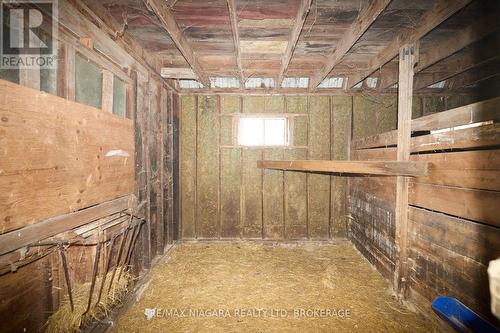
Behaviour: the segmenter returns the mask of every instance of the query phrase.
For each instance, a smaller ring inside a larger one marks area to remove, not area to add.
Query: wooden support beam
[[[114,75],[111,71],[107,70],[103,70],[102,81],[102,110],[105,112],[112,113],[113,111],[113,87]]]
[[[363,80],[378,69],[398,55],[399,50],[402,46],[416,42],[448,18],[471,2],[473,0],[457,0],[453,1],[445,0],[439,0],[436,5],[421,17],[416,28],[409,29],[405,29],[388,44],[381,52],[371,59],[367,70],[361,71],[353,76],[349,77],[348,87],[351,88]]]
[[[282,57],[280,70],[277,82],[276,87],[280,88],[283,79],[285,75],[301,32],[311,5],[312,0],[302,0],[300,4],[299,9],[296,16],[295,21],[290,37],[288,41],[286,50]]]
[[[29,226],[0,235],[0,255],[10,252],[33,243],[80,226],[97,219],[128,209],[130,205],[131,196],[126,196],[110,201],[75,212],[51,218]]]
[[[397,162],[404,163],[410,161],[411,131],[413,80],[414,74],[413,69],[417,59],[417,44],[413,43],[404,46],[400,49],[399,58],[398,114],[397,147]],[[399,252],[394,279],[395,288],[404,298],[408,297],[409,286],[408,265],[408,197],[409,193],[408,188],[409,177],[398,176],[396,180],[396,206],[395,210],[396,228],[396,241]]]
[[[160,73],[163,78],[180,79],[197,79],[196,75],[191,68],[169,68],[163,67],[160,69]]]
[[[239,73],[240,81],[240,88],[244,87],[245,81],[241,56],[241,50],[240,45],[239,32],[237,16],[236,8],[234,0],[227,0],[228,10],[229,10],[231,26],[236,59]]]
[[[312,77],[310,87],[314,90],[332,70],[340,62],[344,56],[377,18],[390,2],[389,0],[370,1],[360,12],[358,17],[351,25],[344,36],[339,42],[333,53],[329,56],[327,61],[321,70]]]
[[[419,176],[426,175],[428,171],[426,163],[418,163],[406,161],[401,162],[397,161],[356,161],[334,160],[288,160],[284,161],[272,160],[260,160],[256,163],[258,168],[297,171],[322,172],[336,173],[359,174],[381,175],[388,176]]]
[[[198,77],[198,80],[206,87],[210,87],[208,75],[203,70],[196,58],[193,50],[179,28],[176,22],[171,10],[163,0],[145,0],[144,2],[150,7],[157,16],[165,29],[169,34],[175,44]]]

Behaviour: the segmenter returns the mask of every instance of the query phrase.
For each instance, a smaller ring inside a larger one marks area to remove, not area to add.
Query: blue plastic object
[[[480,317],[474,312],[455,298],[443,296],[435,298],[432,304],[432,307],[435,312],[449,323],[456,331],[466,333],[500,333],[500,330]]]

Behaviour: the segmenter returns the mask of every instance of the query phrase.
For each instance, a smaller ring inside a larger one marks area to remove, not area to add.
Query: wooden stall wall
[[[126,33],[117,37],[111,20],[98,2],[90,2],[59,0],[58,67],[52,70],[18,70],[18,81],[0,71],[0,77],[14,82],[0,81],[0,216],[0,332],[40,331],[49,315],[58,309],[61,301],[67,296],[61,260],[55,246],[38,247],[33,245],[40,241],[59,241],[71,236],[76,227],[94,229],[127,209],[146,220],[132,252],[134,273],[138,276],[177,236],[174,212],[176,179],[175,172],[174,132],[178,123],[176,119],[177,95],[155,70],[156,61]],[[89,282],[97,246],[72,245],[65,248],[71,280],[74,284]],[[98,73],[99,84],[78,74],[89,68]],[[120,115],[115,115],[113,100],[118,95],[122,106],[126,105]],[[104,243],[100,266],[107,260],[109,240]],[[113,80],[121,82],[125,88],[117,95],[114,91]],[[125,221],[106,232],[118,231]],[[96,87],[102,87],[102,97]],[[87,96],[87,90],[92,90],[92,96]]]
[[[421,304],[426,304],[438,295],[446,295],[454,297],[490,319],[487,267],[489,261],[500,256],[500,223],[497,208],[500,203],[500,184],[498,178],[500,167],[499,151],[500,135],[498,128],[500,97],[495,98],[420,117],[412,121],[411,160],[429,162],[429,176],[411,178],[409,192],[409,222],[408,239],[409,285],[411,296]],[[388,278],[393,279],[396,246],[394,240],[394,210],[395,182],[393,178],[365,177],[351,179],[350,200],[352,220],[350,224],[350,237],[363,254]],[[359,160],[380,159],[388,160],[396,159],[396,131],[390,131],[381,134],[356,138],[352,143],[352,157]],[[358,110],[354,102],[354,115]]]
[[[352,98],[348,96],[275,96],[187,95],[181,97],[180,120],[180,198],[181,234],[184,239],[250,238],[255,239],[328,239],[335,237],[345,237],[347,220],[345,202],[346,180],[341,177],[332,177],[325,175],[257,169],[257,161],[264,159],[347,159],[347,141],[350,125]],[[235,123],[240,115],[283,115],[288,118],[292,135],[290,146],[282,148],[270,148],[241,147],[237,145]]]

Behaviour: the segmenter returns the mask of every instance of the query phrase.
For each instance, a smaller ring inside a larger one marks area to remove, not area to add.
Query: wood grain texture
[[[344,161],[322,160],[288,160],[282,161],[260,160],[256,166],[260,168],[265,168],[285,170],[316,172],[344,173],[355,174],[365,174],[391,176],[396,176],[400,175],[409,176],[421,176],[427,174],[427,163],[423,163],[406,161]]]
[[[41,221],[50,217],[64,214],[108,200],[132,193],[134,185],[134,144],[133,125],[131,120],[118,117],[94,108],[83,105],[4,81],[0,81],[0,136],[2,161],[0,171],[0,186],[3,190],[0,194],[0,229],[2,233]]]

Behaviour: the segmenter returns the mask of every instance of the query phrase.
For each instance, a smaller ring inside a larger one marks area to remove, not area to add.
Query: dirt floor
[[[419,314],[398,302],[390,293],[390,284],[367,263],[350,243],[326,244],[276,245],[246,242],[233,244],[223,243],[183,243],[174,248],[167,259],[155,267],[150,284],[144,293],[141,300],[120,317],[114,328],[115,332],[354,332],[438,332],[439,328]]]

